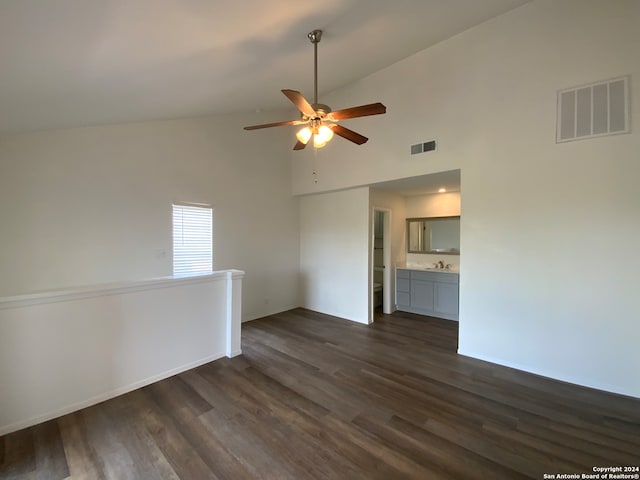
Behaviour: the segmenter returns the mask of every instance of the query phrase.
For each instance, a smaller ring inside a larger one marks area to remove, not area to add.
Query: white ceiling
[[[452,170],[450,171],[440,172],[432,174],[412,177],[389,181],[369,185],[373,188],[404,196],[412,196],[439,193],[440,188],[444,188],[447,192],[459,192],[461,189],[461,183],[460,170]]]
[[[311,100],[313,93],[313,47],[306,35],[316,27],[325,30],[319,49],[319,95],[332,91],[484,21],[523,4],[529,0],[337,0],[307,1],[287,0],[0,0],[0,133],[217,114],[291,108],[280,88],[298,89]]]

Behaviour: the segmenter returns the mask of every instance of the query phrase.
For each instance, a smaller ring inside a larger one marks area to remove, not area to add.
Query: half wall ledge
[[[73,288],[0,298],[0,435],[31,426],[106,400],[225,356],[231,357],[241,354],[241,311],[243,270],[224,270],[196,276],[173,276],[137,281]]]

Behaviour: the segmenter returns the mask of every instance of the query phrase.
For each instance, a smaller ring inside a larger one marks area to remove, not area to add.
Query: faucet
[[[441,260],[437,262],[437,268],[442,269],[444,268],[444,264],[442,260]]]

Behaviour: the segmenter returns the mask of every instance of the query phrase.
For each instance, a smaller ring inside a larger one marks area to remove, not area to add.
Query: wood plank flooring
[[[217,361],[75,413],[0,438],[0,478],[5,479],[274,479],[542,479],[544,474],[590,474],[595,466],[640,466],[640,400],[577,387],[456,355],[457,323],[409,314],[380,315],[370,327],[301,309],[297,309],[242,325],[242,356]]]

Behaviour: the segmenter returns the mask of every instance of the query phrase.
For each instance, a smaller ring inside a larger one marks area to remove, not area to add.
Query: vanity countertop
[[[442,273],[459,274],[459,271],[456,265],[456,269],[449,269],[437,268],[423,265],[407,264],[400,264],[396,265],[397,270],[398,269],[433,272]]]

